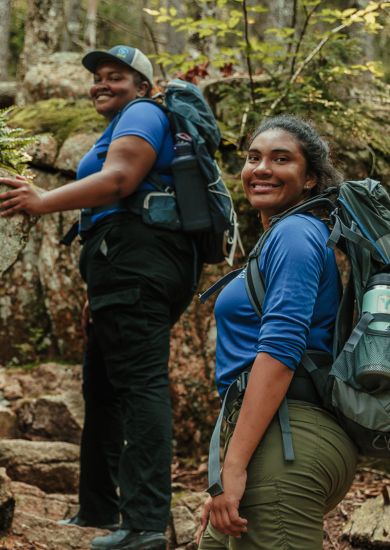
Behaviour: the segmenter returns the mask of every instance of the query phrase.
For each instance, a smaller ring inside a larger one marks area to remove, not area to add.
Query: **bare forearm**
[[[261,353],[257,357],[252,368],[237,424],[228,449],[224,464],[224,472],[245,470],[255,449],[258,445],[285,395],[293,375],[293,371],[280,362],[265,353]]]
[[[81,180],[73,182],[53,190],[47,192],[42,195],[43,213],[47,213],[99,206],[114,202],[134,191],[133,186],[128,184],[125,178],[119,170],[103,170],[102,172],[96,173]]]

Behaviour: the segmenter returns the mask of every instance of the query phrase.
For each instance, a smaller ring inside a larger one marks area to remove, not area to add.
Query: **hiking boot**
[[[88,521],[82,518],[77,514],[70,518],[65,519],[57,521],[57,525],[67,526],[90,527],[98,528],[103,529],[115,531],[119,527],[119,523],[114,523],[100,524],[92,522],[88,522]]]
[[[91,545],[91,550],[165,550],[167,545],[167,540],[164,533],[155,531],[144,531],[136,532],[124,529],[119,529],[111,534],[103,537],[97,537],[92,540]]]

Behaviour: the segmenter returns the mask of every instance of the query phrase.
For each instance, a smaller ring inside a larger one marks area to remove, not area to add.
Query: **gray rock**
[[[17,408],[18,425],[20,432],[24,438],[31,440],[63,441],[71,443],[79,444],[80,440],[84,414],[83,403],[81,393],[77,391],[69,391],[59,395],[53,395],[43,396],[36,399],[25,399]]]
[[[35,442],[24,440],[0,440],[0,465],[6,468],[7,474],[12,480],[34,485],[49,493],[73,493],[77,492],[79,473],[79,447],[70,443],[56,442]]]
[[[81,55],[77,53],[67,52],[58,52],[47,57],[40,63],[31,66],[26,72],[23,84],[24,97],[24,101],[29,103],[35,101],[57,97],[60,98],[85,98],[89,96],[89,91],[92,81],[90,73],[83,69],[81,62]]]
[[[4,218],[0,217],[0,241],[1,245],[0,264],[0,276],[8,270],[16,261],[27,242],[29,231],[34,222],[34,219],[23,214],[17,214],[9,218]],[[6,171],[0,168],[0,176],[4,177],[11,175]],[[10,188],[4,185],[0,185],[0,192],[8,191]]]
[[[11,269],[3,275],[0,291],[0,363],[22,364],[36,360],[38,354],[44,354],[61,356],[63,360],[81,358],[82,338],[79,318],[85,295],[84,283],[78,273],[78,257],[80,249],[76,240],[71,248],[59,245],[60,239],[76,218],[76,214],[72,212],[44,215],[32,229],[26,246]]]
[[[100,135],[100,133],[79,133],[67,138],[61,148],[58,157],[54,165],[54,167],[63,172],[71,174],[75,174],[80,160],[89,150],[94,144]]]
[[[12,528],[14,535],[23,535],[32,546],[30,548],[44,548],[48,550],[89,550],[91,539],[104,534],[108,534],[108,531],[104,531],[91,528],[85,528],[65,526],[59,526],[56,521],[39,517],[34,514],[27,513],[16,510]]]
[[[45,133],[43,134],[39,134],[34,136],[34,141],[29,145],[27,149],[27,153],[31,156],[33,165],[40,167],[52,167],[54,163],[57,156],[58,148],[58,144],[56,139],[52,133]]]
[[[171,510],[173,528],[176,541],[177,545],[182,545],[191,542],[194,538],[197,528],[194,516],[188,508],[184,506],[176,506]]]
[[[30,514],[43,518],[55,520],[63,519],[65,517],[72,517],[78,510],[78,495],[50,494],[46,493],[37,487],[20,482],[14,482],[11,482],[11,488],[15,498],[16,508],[19,512]]]
[[[390,505],[385,505],[383,496],[381,495],[373,499],[369,499],[360,506],[352,515],[348,523],[343,532],[343,537],[348,539],[354,545],[383,550],[390,549]]]
[[[10,408],[0,405],[0,438],[7,439],[12,439],[18,436],[17,419],[16,415]]]
[[[8,477],[4,468],[0,468],[0,533],[4,534],[8,532],[11,526],[13,518],[15,506],[15,499],[11,487],[11,483]]]

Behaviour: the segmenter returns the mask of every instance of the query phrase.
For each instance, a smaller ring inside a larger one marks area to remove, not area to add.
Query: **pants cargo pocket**
[[[276,483],[264,483],[260,485],[248,488],[245,492],[240,504],[239,510],[240,516],[248,519],[248,531],[239,539],[230,538],[230,548],[237,550],[283,550],[288,548],[285,536],[283,524],[281,520],[279,505],[280,501],[278,489]]]
[[[98,296],[90,297],[90,308],[96,334],[105,359],[114,362],[125,360],[141,361],[149,340],[148,322],[142,306],[141,290],[138,286],[133,288],[117,291]]]

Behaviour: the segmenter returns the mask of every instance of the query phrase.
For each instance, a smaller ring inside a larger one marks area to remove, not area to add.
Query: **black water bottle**
[[[212,227],[212,222],[209,210],[207,196],[207,183],[200,170],[199,164],[193,149],[192,141],[191,137],[183,133],[175,135],[175,157],[171,165],[175,186],[177,202],[182,224],[183,230],[187,232],[197,232],[210,230]]]

